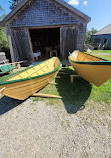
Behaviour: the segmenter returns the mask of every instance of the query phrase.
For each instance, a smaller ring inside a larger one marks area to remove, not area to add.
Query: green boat
[[[5,65],[0,65],[0,73],[1,75],[9,72],[13,70],[13,66],[10,64],[3,64]]]

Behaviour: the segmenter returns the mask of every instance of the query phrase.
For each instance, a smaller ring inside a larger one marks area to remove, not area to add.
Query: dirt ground
[[[2,97],[0,101],[0,158],[36,158],[34,157],[41,158],[111,158],[111,119],[110,115],[111,113],[111,107],[104,104],[97,105],[98,103],[89,102],[91,103],[83,109],[78,111],[73,114],[69,114],[65,108],[64,104],[62,105],[49,105],[45,102],[41,101],[34,101],[33,96],[24,101],[23,102],[6,97]]]

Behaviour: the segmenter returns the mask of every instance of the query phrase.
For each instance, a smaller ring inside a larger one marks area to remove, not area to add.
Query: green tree
[[[5,12],[5,11],[0,4],[0,11]]]
[[[5,11],[0,4],[0,13],[1,11],[0,18],[0,22],[5,16]]]
[[[97,30],[93,28],[90,30],[87,29],[86,32],[86,36],[85,43],[87,44],[91,44],[91,39],[93,34],[94,35],[97,31]]]
[[[9,47],[7,39],[5,34],[4,29],[3,27],[0,27],[0,52],[3,51],[5,51],[9,49]]]
[[[10,0],[12,1],[8,1],[11,3],[10,8],[10,9],[14,9],[22,0]]]
[[[0,52],[6,52],[9,57],[9,47],[8,43],[5,32],[3,27],[0,27]],[[0,10],[2,14],[1,13],[0,20],[1,21],[6,15],[5,10],[1,7],[3,6],[0,6]]]

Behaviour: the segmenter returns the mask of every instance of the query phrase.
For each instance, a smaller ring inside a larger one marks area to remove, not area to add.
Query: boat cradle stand
[[[70,80],[73,85],[73,81],[74,77],[81,77],[78,75],[70,75]]]

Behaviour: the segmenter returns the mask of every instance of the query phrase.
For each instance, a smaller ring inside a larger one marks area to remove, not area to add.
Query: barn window
[[[94,41],[94,43],[100,43],[100,38],[96,38]]]

